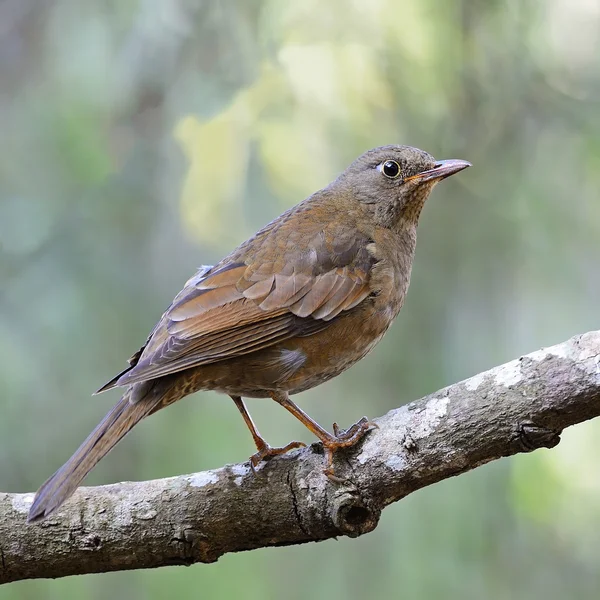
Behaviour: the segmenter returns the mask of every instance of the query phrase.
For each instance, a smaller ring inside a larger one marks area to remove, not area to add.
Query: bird
[[[467,161],[455,159],[437,161],[429,153],[410,146],[390,145],[368,150],[349,165],[334,181],[277,217],[215,265],[201,268],[175,297],[142,346],[128,361],[128,367],[95,393],[124,387],[123,396],[69,459],[38,490],[29,511],[28,522],[40,521],[58,509],[73,493],[96,464],[142,419],[196,391],[212,390],[231,396],[252,436],[257,450],[249,459],[253,470],[264,460],[306,445],[294,440],[282,448],[271,447],[260,434],[242,398],[271,398],[303,423],[324,445],[324,474],[335,480],[333,453],[356,444],[376,425],[365,417],[344,431],[335,424],[331,434],[289,398],[334,378],[367,355],[381,339],[399,313],[408,290],[417,237],[417,226],[423,206],[435,184],[472,165]]]

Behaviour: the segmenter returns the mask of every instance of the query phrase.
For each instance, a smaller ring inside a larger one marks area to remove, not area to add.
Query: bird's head
[[[367,210],[372,211],[378,224],[385,227],[396,228],[399,224],[416,225],[423,206],[433,187],[442,180],[470,166],[469,162],[456,159],[437,161],[428,153],[410,146],[390,145],[369,150],[353,162],[338,179],[339,184],[350,190],[356,198]]]

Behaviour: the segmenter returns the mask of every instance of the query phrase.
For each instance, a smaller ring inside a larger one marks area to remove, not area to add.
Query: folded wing
[[[140,382],[257,351],[293,337],[310,335],[326,328],[341,314],[357,306],[370,294],[369,275],[374,260],[369,249],[370,239],[355,233],[351,237],[332,223],[327,229],[314,227],[309,235],[300,235],[297,220],[285,221],[278,227],[269,226],[212,269],[200,272],[189,281],[164,314],[142,349],[130,359],[130,367],[98,391]],[[253,261],[239,259],[254,255]]]

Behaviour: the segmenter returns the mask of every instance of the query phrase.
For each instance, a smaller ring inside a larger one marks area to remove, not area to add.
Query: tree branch
[[[357,536],[374,530],[383,508],[416,490],[504,456],[557,445],[562,429],[600,415],[600,331],[578,336],[562,344],[532,353],[390,412],[376,421],[379,427],[368,434],[363,443],[336,456],[336,473],[347,481],[335,484],[322,474],[322,448],[319,444],[273,459],[253,476],[247,463],[175,478],[80,489],[59,513],[40,523],[28,525],[24,522],[34,494],[0,494],[0,583],[26,579],[216,561],[224,553],[322,540],[341,535]]]

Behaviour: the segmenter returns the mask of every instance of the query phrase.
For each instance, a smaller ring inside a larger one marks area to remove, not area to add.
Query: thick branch
[[[336,474],[347,479],[344,483],[333,483],[322,474],[322,449],[318,444],[274,459],[253,475],[245,463],[192,475],[152,481],[80,489],[58,514],[41,523],[28,525],[24,522],[34,494],[0,494],[0,583],[24,579],[215,561],[228,552],[322,540],[341,535],[357,536],[374,530],[384,507],[425,486],[469,470],[494,459],[538,448],[556,446],[562,429],[600,415],[600,331],[584,334],[556,346],[535,352],[392,411],[377,420],[379,428],[369,433],[362,444],[336,456]]]

